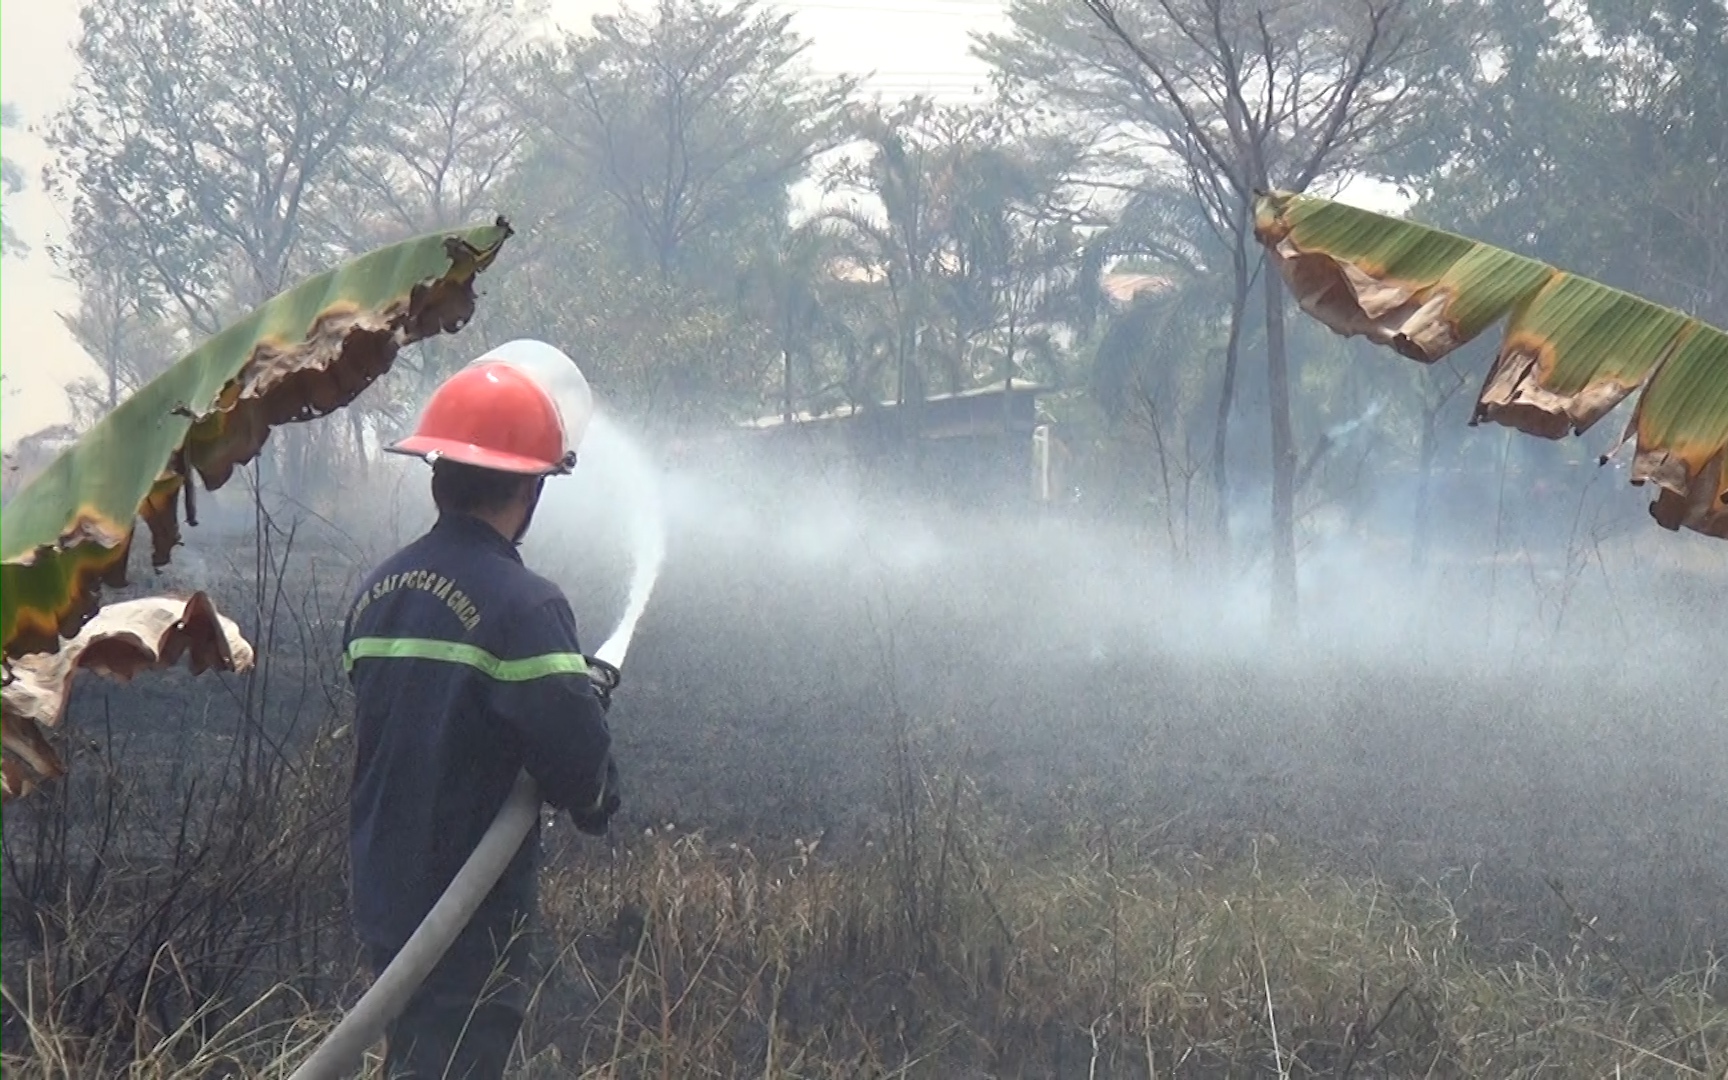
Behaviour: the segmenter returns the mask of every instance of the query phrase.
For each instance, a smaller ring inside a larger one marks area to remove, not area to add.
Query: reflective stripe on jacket
[[[603,796],[610,741],[604,714],[586,672],[571,608],[558,587],[524,567],[514,546],[489,525],[469,516],[445,515],[429,531],[378,567],[359,588],[345,625],[343,662],[356,695],[355,768],[350,796],[352,887],[357,930],[367,945],[399,949],[440,895],[497,814],[519,771],[526,767],[547,802],[563,810],[593,807]],[[535,910],[539,838],[537,826],[472,921],[476,927],[503,927]]]

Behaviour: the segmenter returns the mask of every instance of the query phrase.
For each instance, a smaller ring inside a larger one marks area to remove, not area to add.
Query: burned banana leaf
[[[1604,461],[1631,439],[1635,447],[1630,479],[1635,486],[1653,482],[1660,490],[1649,511],[1660,525],[1728,539],[1728,333],[1672,309],[1517,254],[1430,227],[1307,195],[1277,192],[1257,195],[1254,232],[1305,312],[1343,336],[1360,335],[1422,363],[1434,363],[1503,318],[1508,320],[1496,359],[1486,376],[1471,423],[1487,420],[1550,439],[1583,432],[1633,393],[1640,393],[1627,424]]]
[[[365,254],[280,294],[200,345],[105,416],[21,490],[0,514],[0,629],[7,658],[56,649],[98,609],[101,584],[123,584],[136,521],[142,515],[153,539],[153,565],[165,565],[179,540],[179,501],[193,472],[213,491],[260,451],[273,427],[320,417],[346,405],[390,368],[401,348],[425,338],[462,329],[474,312],[476,276],[491,265],[512,230],[501,218],[491,225],[426,235]]]
[[[253,665],[254,651],[233,620],[219,614],[206,594],[200,592],[187,599],[148,597],[109,605],[84,625],[77,635],[55,650],[33,653],[12,662],[1,696],[0,739],[3,743],[1,801],[24,796],[42,784],[64,775],[67,767],[47,732],[59,725],[75,674],[84,669],[125,682],[141,671],[175,666],[183,657],[194,675],[208,670],[245,671]]]

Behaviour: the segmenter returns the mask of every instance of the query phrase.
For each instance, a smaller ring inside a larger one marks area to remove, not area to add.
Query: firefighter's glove
[[[587,669],[587,673],[596,697],[600,701],[603,711],[609,711],[612,693],[620,683],[621,677],[618,668],[606,662],[593,657],[584,657]]]
[[[592,807],[571,809],[571,820],[579,831],[592,836],[605,836],[610,820],[620,806],[619,774],[615,762],[608,758],[604,785],[600,796]]]

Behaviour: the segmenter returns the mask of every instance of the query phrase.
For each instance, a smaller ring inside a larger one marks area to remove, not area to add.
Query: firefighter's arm
[[[502,666],[491,682],[492,710],[506,722],[523,747],[525,767],[538,785],[547,804],[570,812],[578,822],[598,820],[600,830],[617,805],[616,769],[610,758],[611,741],[603,704],[590,681],[577,639],[574,615],[561,596],[534,607],[506,628]]]

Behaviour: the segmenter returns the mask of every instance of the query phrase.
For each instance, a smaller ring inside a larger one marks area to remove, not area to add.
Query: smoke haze
[[[1471,880],[1484,932],[1557,919],[1544,886],[1553,877],[1664,957],[1690,956],[1728,933],[1728,740],[1721,739],[1728,562],[1712,542],[1650,526],[1637,493],[1609,469],[1581,484],[1575,522],[1520,511],[1515,491],[1501,520],[1470,520],[1474,507],[1435,506],[1453,538],[1421,572],[1411,568],[1405,498],[1393,489],[1312,513],[1302,551],[1302,632],[1280,636],[1267,625],[1265,568],[1246,553],[1235,566],[1175,562],[1159,548],[1156,529],[1113,525],[1065,510],[965,512],[872,489],[863,478],[735,448],[656,457],[669,546],[664,576],[640,630],[614,716],[638,821],[774,833],[815,830],[868,839],[879,824],[883,753],[899,717],[912,724],[928,753],[973,775],[1028,836],[1111,813],[1171,822],[1171,842],[1235,843],[1267,831],[1355,869],[1396,877]],[[549,490],[524,555],[568,587],[588,636],[598,641],[622,610],[631,559],[629,495],[580,473]],[[1241,493],[1243,518],[1259,491]]]

